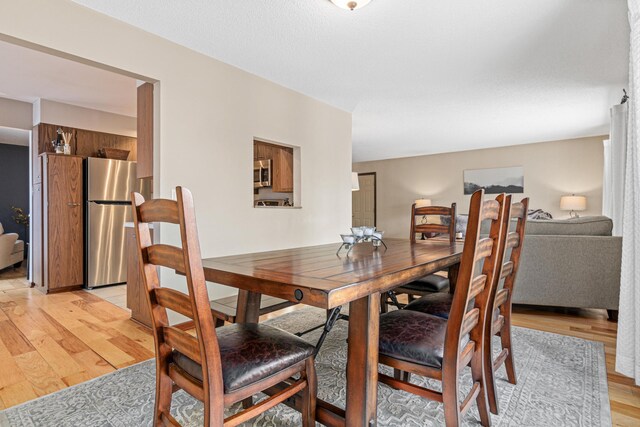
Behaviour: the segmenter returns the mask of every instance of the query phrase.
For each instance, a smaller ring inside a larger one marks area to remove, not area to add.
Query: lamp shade
[[[352,191],[359,191],[360,187],[359,186],[359,182],[358,173],[356,172],[352,172]]]
[[[582,211],[586,210],[586,196],[578,196],[572,195],[570,196],[562,196],[560,202],[560,210],[578,211]]]
[[[333,4],[341,8],[349,10],[353,10],[361,8],[367,5],[372,0],[330,0]]]
[[[416,208],[427,207],[432,205],[432,203],[430,199],[422,198],[420,199],[416,199],[414,202],[416,206]]]

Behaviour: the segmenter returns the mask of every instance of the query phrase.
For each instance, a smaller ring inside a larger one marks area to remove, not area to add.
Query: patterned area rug
[[[603,345],[592,341],[520,328],[514,328],[515,353],[518,382],[516,386],[508,384],[503,367],[498,372],[497,386],[499,391],[500,416],[492,416],[493,426],[611,426],[611,419],[607,387]],[[0,426],[102,426],[111,427],[151,426],[155,382],[154,361],[150,360],[9,409],[0,413]],[[442,405],[380,384],[378,390],[378,426],[443,426],[444,422]],[[318,397],[342,407],[346,398],[345,377],[347,322],[338,321],[325,343],[317,359]],[[325,312],[309,308],[281,316],[267,323],[292,332],[302,331],[323,322]],[[202,405],[182,391],[174,394],[172,412],[184,426],[202,426]],[[249,426],[300,426],[300,419],[297,413],[282,404],[244,425]],[[475,405],[464,420],[464,425],[471,426],[480,425]],[[470,373],[467,369],[461,382],[463,393],[469,389]],[[430,382],[414,375],[413,382],[439,387],[437,382]],[[315,343],[320,331],[304,336],[309,341]],[[240,406],[229,407],[229,414],[238,411]]]

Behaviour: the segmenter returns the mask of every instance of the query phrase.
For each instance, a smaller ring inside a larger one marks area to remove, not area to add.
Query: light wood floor
[[[22,272],[7,270],[0,272],[0,368],[0,410],[145,360],[153,357],[153,337],[147,329],[130,320],[128,312],[112,303],[86,291],[47,295],[29,288]],[[601,310],[544,310],[539,308],[515,307],[514,323],[519,326],[603,342],[605,346],[610,401],[614,426],[640,426],[640,388],[634,386],[632,380],[614,372],[617,323],[606,321],[606,313]],[[267,315],[263,320],[301,307],[297,306]]]

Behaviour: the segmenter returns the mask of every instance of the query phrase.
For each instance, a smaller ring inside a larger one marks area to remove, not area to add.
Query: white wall
[[[358,163],[352,165],[355,172],[377,172],[377,224],[379,229],[385,230],[385,236],[407,238],[409,229],[410,207],[414,200],[423,196],[437,205],[449,205],[456,201],[459,214],[468,212],[470,196],[463,195],[463,170],[470,169],[516,166],[524,166],[524,194],[513,195],[518,199],[525,196],[530,197],[530,209],[540,208],[553,214],[554,218],[567,218],[569,213],[559,209],[560,196],[574,193],[586,196],[588,210],[580,215],[600,215],[602,210],[603,141],[607,136],[592,137],[488,149]]]
[[[137,118],[133,117],[96,110],[44,99],[38,99],[33,105],[33,124],[34,126],[40,123],[46,123],[88,130],[132,137],[136,137],[137,133]]]
[[[0,0],[0,38],[14,38],[130,72],[135,78],[159,80],[159,158],[156,167],[159,197],[170,197],[172,188],[180,184],[190,188],[194,194],[202,252],[205,257],[317,244],[337,241],[339,233],[349,227],[351,206],[350,174],[351,168],[351,115],[320,102],[70,2],[58,0]],[[253,209],[252,174],[254,136],[301,147],[302,209]],[[162,227],[162,241],[177,242],[176,231]],[[212,297],[230,292],[217,288]],[[56,31],[51,31],[51,22],[56,22]]]
[[[0,98],[0,127],[4,127],[27,130],[32,130],[32,104],[30,103],[4,98]]]

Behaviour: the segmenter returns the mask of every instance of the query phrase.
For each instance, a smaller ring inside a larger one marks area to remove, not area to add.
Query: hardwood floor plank
[[[119,368],[128,366],[135,362],[136,359],[107,340],[102,339],[98,339],[86,343],[92,350],[114,367]]]
[[[82,371],[82,369],[68,353],[52,338],[48,336],[33,341],[33,345],[43,358],[60,377],[65,377]]]
[[[8,320],[0,322],[0,338],[1,339],[13,357],[28,352],[35,351],[34,347],[31,344],[15,326],[13,322]]]
[[[89,375],[91,379],[117,370],[103,358],[92,350],[90,349],[80,353],[73,354],[72,357],[77,363],[83,367],[85,373]]]
[[[3,342],[0,339],[0,390],[1,390],[15,384],[26,380],[22,372],[16,363],[12,355]]]
[[[53,370],[37,351],[33,351],[19,355],[14,358],[27,380],[31,385],[35,393],[39,396],[45,395],[67,387],[67,386]]]
[[[79,372],[81,373],[74,374],[67,377],[62,378],[62,380],[66,386],[71,386],[82,383],[88,381],[93,377],[86,372]]]
[[[131,363],[136,363],[153,358],[155,355],[153,351],[149,351],[137,342],[123,335],[116,337],[112,338],[108,341],[116,346],[126,353],[134,359]]]
[[[36,398],[39,396],[33,390],[32,386],[28,381],[25,380],[14,384],[0,389],[0,396],[7,408]]]

